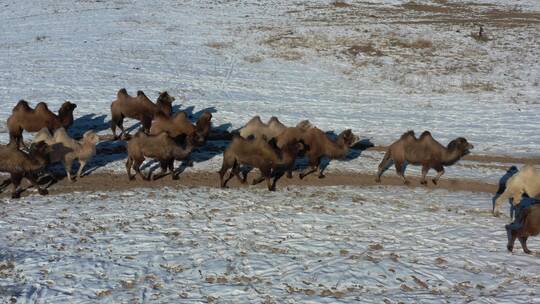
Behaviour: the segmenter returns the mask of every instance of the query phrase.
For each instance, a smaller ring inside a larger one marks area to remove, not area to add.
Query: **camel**
[[[63,103],[59,110],[57,115],[50,111],[46,103],[42,102],[38,103],[34,109],[29,106],[28,102],[21,99],[13,109],[11,114],[7,121],[7,126],[10,137],[10,142],[15,142],[19,148],[22,144],[24,146],[22,134],[24,130],[30,132],[37,132],[43,128],[47,128],[51,132],[61,127],[67,128],[71,126],[74,120],[73,116],[73,112],[77,105],[67,101]]]
[[[185,112],[180,112],[171,117],[158,113],[152,122],[150,130],[150,135],[157,135],[165,131],[172,139],[182,135],[186,135],[193,138],[193,142],[199,145],[203,144],[206,140],[209,134],[211,127],[211,122],[212,114],[209,112],[205,112],[200,116],[195,125],[192,124]]]
[[[283,149],[279,149],[274,145],[261,138],[245,139],[239,136],[234,136],[232,142],[226,149],[224,153],[222,167],[219,172],[220,178],[220,186],[223,188],[234,175],[240,180],[242,184],[246,184],[247,174],[242,178],[240,176],[240,166],[245,165],[258,168],[263,178],[267,183],[268,190],[274,191],[276,182],[278,177],[276,175],[272,183],[271,176],[282,167],[288,168],[292,162],[293,164],[299,149],[298,144],[294,144],[283,147]],[[231,169],[230,176],[226,179],[223,178],[229,169]]]
[[[11,198],[19,198],[22,190],[18,189],[23,178],[28,179],[41,195],[48,195],[48,190],[41,188],[37,182],[36,173],[45,167],[48,163],[48,159],[47,155],[48,145],[42,141],[31,145],[28,153],[19,150],[15,143],[11,143],[5,146],[0,144],[0,172],[7,172],[10,174],[10,178],[4,182],[2,186],[4,187],[11,183],[13,187]]]
[[[526,243],[529,236],[537,236],[540,232],[540,204],[535,204],[521,211],[520,220],[521,224],[517,227],[513,227],[513,224],[506,225],[505,227],[507,231],[508,241],[507,247],[508,251],[512,252],[514,243],[517,237],[522,245],[523,250],[527,255],[532,253],[528,248]]]
[[[505,200],[512,198],[512,202],[514,206],[519,203],[523,194],[525,193],[532,198],[540,196],[540,172],[532,165],[524,165],[520,171],[508,179],[506,183],[506,187],[503,193],[496,199],[493,210],[493,214],[498,217],[499,213],[499,209]]]
[[[111,103],[111,115],[112,113],[111,127],[114,137],[119,139],[125,132],[123,125],[124,118],[130,118],[139,120],[145,133],[149,131],[152,120],[157,113],[161,113],[167,116],[172,115],[172,104],[175,99],[166,92],[161,92],[155,104],[145,95],[143,91],[138,91],[136,97],[133,97],[128,94],[124,87],[117,92],[117,98]],[[121,134],[117,137],[116,132],[117,127],[121,129]]]
[[[424,131],[417,140],[413,131],[408,131],[401,136],[400,139],[389,146],[385,155],[379,166],[376,182],[380,182],[380,178],[384,171],[394,162],[397,174],[402,178],[404,183],[408,185],[409,181],[404,177],[405,164],[418,165],[422,165],[422,175],[421,184],[427,185],[426,176],[430,168],[436,169],[437,175],[432,180],[435,185],[444,173],[444,166],[449,166],[454,164],[473,149],[473,145],[467,142],[466,138],[460,137],[453,140],[445,147],[435,140],[429,131]]]
[[[126,166],[127,174],[130,181],[136,178],[131,173],[132,167],[138,175],[144,180],[149,180],[153,178],[150,172],[146,177],[141,173],[140,168],[146,157],[160,161],[161,173],[153,177],[154,180],[159,178],[167,174],[167,168],[171,172],[173,181],[179,178],[174,172],[174,160],[187,160],[192,152],[194,145],[190,137],[180,136],[185,138],[185,143],[182,145],[179,138],[172,139],[164,132],[157,135],[147,135],[143,132],[139,131],[128,142],[127,148],[128,156]]]
[[[60,128],[55,131],[53,136],[45,127],[35,135],[33,142],[45,141],[50,147],[50,151],[48,152],[50,163],[61,162],[65,169],[67,176],[70,181],[74,181],[71,175],[72,164],[77,158],[80,164],[77,174],[77,179],[81,179],[81,174],[85,165],[96,153],[96,145],[99,141],[99,136],[93,131],[86,131],[81,140],[76,140],[70,137],[64,128]]]
[[[327,157],[331,159],[341,159],[346,156],[351,146],[352,146],[359,140],[358,136],[354,135],[350,129],[345,130],[341,132],[335,141],[330,139],[323,131],[315,127],[313,127],[306,130],[302,136],[302,140],[306,148],[306,154],[310,168],[307,169],[298,176],[302,179],[308,175],[318,170],[319,170],[319,178],[324,178],[323,169],[320,165],[322,157]]]

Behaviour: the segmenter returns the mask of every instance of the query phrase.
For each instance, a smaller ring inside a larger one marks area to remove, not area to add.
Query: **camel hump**
[[[276,123],[277,121],[279,124],[279,119],[275,116],[273,116],[269,119],[268,124],[272,123]]]
[[[35,109],[36,111],[40,110],[41,111],[49,111],[48,105],[44,102],[40,102],[36,105]]]
[[[420,139],[427,138],[432,138],[432,136],[430,132],[429,131],[425,131],[420,135]]]
[[[19,110],[31,110],[30,106],[29,106],[28,102],[22,99],[18,101],[18,102],[13,109],[12,112]]]
[[[117,97],[128,96],[127,90],[125,88],[121,88],[117,93]]]
[[[262,121],[259,115],[257,115],[255,116],[249,120],[247,124],[256,123],[261,123],[262,125]]]
[[[415,134],[413,130],[410,130],[402,134],[401,139],[405,139],[406,138],[411,137],[415,138]]]
[[[137,92],[137,96],[140,97],[146,97],[145,93],[141,90],[138,90]]]

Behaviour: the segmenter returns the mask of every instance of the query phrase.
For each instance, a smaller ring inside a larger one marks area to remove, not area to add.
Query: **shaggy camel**
[[[57,115],[50,111],[46,103],[42,102],[38,103],[34,109],[29,106],[28,102],[21,99],[13,109],[11,115],[6,122],[10,137],[10,142],[15,142],[19,148],[22,142],[22,136],[23,130],[30,132],[37,132],[43,128],[47,128],[51,132],[61,127],[67,128],[72,125],[74,120],[73,116],[73,112],[77,105],[67,101],[63,103],[59,110]]]
[[[473,145],[468,143],[466,139],[462,137],[457,138],[453,140],[445,147],[435,140],[428,131],[424,131],[417,140],[413,131],[408,131],[401,136],[401,138],[389,146],[385,155],[379,166],[376,182],[380,182],[380,178],[384,171],[394,162],[397,174],[402,178],[405,184],[409,183],[404,174],[405,168],[405,164],[418,165],[422,165],[422,175],[421,184],[427,185],[426,176],[430,168],[434,168],[438,173],[432,181],[435,185],[444,173],[444,166],[449,166],[455,163],[468,153],[470,149],[473,149]]]
[[[204,144],[207,138],[211,128],[211,122],[212,114],[209,112],[205,112],[200,116],[195,125],[192,124],[185,112],[179,112],[174,115],[174,117],[170,117],[162,114],[157,114],[152,122],[150,130],[150,135],[157,135],[165,131],[171,138],[175,138],[181,135],[186,135],[193,138],[193,142],[198,145]]]
[[[539,173],[534,165],[526,165],[522,167],[520,171],[508,179],[506,183],[506,188],[502,194],[496,199],[493,210],[493,214],[498,217],[499,213],[499,209],[505,200],[512,198],[513,205],[517,205],[520,201],[523,194],[526,193],[530,197],[534,198],[535,197],[540,196],[540,171]]]
[[[514,243],[517,237],[520,241],[523,251],[527,254],[531,254],[531,252],[528,248],[526,243],[529,236],[537,236],[540,232],[540,204],[536,204],[524,209],[520,217],[522,224],[515,228],[512,227],[512,224],[504,226],[507,230],[508,242],[507,247],[508,251],[512,252]]]
[[[247,172],[242,179],[239,174],[241,165],[246,165],[259,169],[262,177],[266,180],[268,189],[271,191],[275,190],[275,186],[278,176],[275,176],[273,182],[271,180],[272,173],[275,173],[283,167],[287,168],[294,162],[299,149],[298,144],[289,145],[280,150],[274,145],[261,138],[245,139],[239,136],[234,136],[232,142],[226,149],[224,153],[222,167],[219,172],[220,178],[220,186],[223,188],[230,179],[235,176],[245,185],[247,178]],[[223,178],[229,169],[231,169],[230,176],[226,179]]]
[[[19,188],[21,182],[23,178],[28,179],[41,195],[45,195],[49,192],[39,186],[36,179],[36,173],[45,167],[48,163],[48,159],[47,155],[48,145],[44,142],[39,142],[31,145],[29,154],[18,149],[15,143],[11,143],[6,146],[0,144],[0,172],[8,172],[10,175],[10,179],[4,181],[3,186],[7,186],[10,182],[13,185],[12,198],[19,198],[22,191]]]
[[[99,141],[99,136],[92,130],[85,132],[82,139],[78,141],[70,137],[64,128],[60,128],[55,131],[53,137],[45,127],[35,135],[33,142],[45,141],[50,146],[49,157],[50,163],[61,162],[65,169],[67,176],[70,181],[74,181],[71,175],[72,164],[74,160],[78,159],[80,165],[76,175],[79,180],[85,164],[96,154],[96,145]]]
[[[350,129],[345,130],[341,132],[335,141],[330,139],[323,131],[315,127],[313,127],[306,130],[302,136],[302,140],[306,148],[306,154],[310,168],[308,168],[298,176],[302,179],[306,176],[318,170],[319,170],[319,178],[324,178],[323,169],[320,165],[322,157],[327,157],[331,159],[340,159],[346,156],[351,146],[352,146],[359,140],[358,136],[354,135]]]
[[[152,120],[157,113],[162,113],[167,116],[172,115],[172,104],[175,99],[166,92],[161,92],[155,104],[145,95],[143,91],[138,91],[136,97],[133,97],[128,94],[124,87],[117,92],[117,98],[111,103],[111,115],[112,113],[111,127],[114,137],[119,139],[124,133],[123,121],[125,117],[136,119],[140,121],[145,132],[149,131]],[[121,132],[118,137],[116,135],[116,127],[120,128]]]
[[[167,168],[171,172],[173,181],[179,178],[174,172],[174,160],[187,160],[192,152],[194,145],[190,137],[185,137],[185,143],[180,145],[180,138],[171,139],[165,132],[158,135],[147,135],[139,130],[134,137],[129,140],[127,146],[128,158],[126,164],[127,175],[130,181],[136,177],[130,174],[132,167],[138,175],[144,180],[149,180],[153,178],[150,172],[146,178],[141,172],[140,168],[146,157],[160,161],[161,173],[153,177],[154,180],[167,174]]]

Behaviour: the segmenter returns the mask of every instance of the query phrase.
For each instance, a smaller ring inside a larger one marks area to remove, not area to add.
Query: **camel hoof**
[[[320,179],[327,177],[323,174],[321,174],[317,177]]]
[[[427,181],[425,180],[421,181],[420,184],[423,184],[421,185],[427,186]]]
[[[13,193],[11,196],[12,199],[19,199],[21,195],[19,192],[15,192],[17,193]]]
[[[135,176],[128,176],[128,180],[131,181],[135,180]]]
[[[498,211],[494,211],[493,214],[494,217],[500,217],[500,213]]]
[[[380,183],[381,181],[381,179],[380,178],[376,178],[375,181],[376,183]]]
[[[523,249],[523,251],[527,254],[532,254],[532,251],[528,249]]]
[[[432,179],[433,184],[436,185],[437,185],[438,181],[436,179]]]
[[[299,174],[299,178],[302,180],[305,176],[303,174]]]
[[[509,252],[513,252],[513,246],[507,245],[507,249]]]
[[[410,185],[410,182],[407,180],[405,180],[404,183],[404,185]]]
[[[38,193],[41,195],[48,195],[49,193],[47,189],[38,189]]]

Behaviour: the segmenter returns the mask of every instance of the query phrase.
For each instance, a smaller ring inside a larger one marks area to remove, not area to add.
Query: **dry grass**
[[[299,60],[303,58],[303,54],[301,52],[294,50],[285,50],[287,51],[283,51],[275,53],[274,52],[274,57],[276,57],[284,59],[290,61],[295,61]]]
[[[332,6],[340,8],[344,8],[352,6],[351,4],[345,2],[340,0],[336,0],[331,3]]]
[[[450,14],[456,9],[446,6],[438,6],[426,4],[422,4],[411,1],[404,4],[402,6],[404,9],[417,11],[421,12],[436,13]]]
[[[345,51],[346,53],[355,57],[360,53],[362,53],[374,56],[381,56],[383,55],[382,51],[379,50],[375,48],[372,44],[373,43],[367,43],[369,44],[361,45],[354,45],[350,47]]]
[[[393,36],[390,40],[390,45],[393,46],[404,48],[419,49],[426,49],[434,47],[432,41],[425,39],[421,38],[410,41],[408,41],[394,37]]]
[[[261,56],[257,55],[248,55],[250,56],[246,56],[243,58],[246,62],[251,63],[258,63],[263,61],[265,59]]]
[[[232,46],[232,43],[228,42],[209,42],[205,44],[205,45],[211,48],[218,49],[223,49],[228,48]]]
[[[462,85],[462,89],[465,91],[473,92],[488,91],[495,91],[496,89],[495,85],[491,82],[489,81],[474,81],[470,82],[463,82]]]

